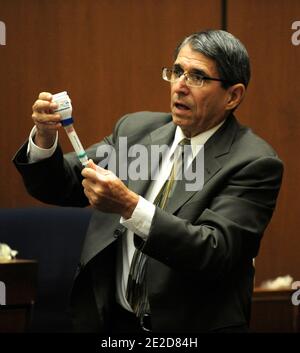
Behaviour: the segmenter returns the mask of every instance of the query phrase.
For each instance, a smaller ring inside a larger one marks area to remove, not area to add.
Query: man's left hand
[[[124,183],[113,173],[94,164],[92,160],[89,160],[88,165],[82,171],[82,175],[84,178],[82,184],[84,188],[84,192],[90,203],[93,207],[103,212],[120,214],[123,218],[127,219],[130,218],[139,200],[139,196],[126,187]]]

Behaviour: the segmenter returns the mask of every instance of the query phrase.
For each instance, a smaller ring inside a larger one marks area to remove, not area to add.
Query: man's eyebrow
[[[197,74],[203,76],[208,76],[208,74],[203,70],[198,68],[194,68],[189,71],[195,74]]]
[[[189,72],[203,76],[209,76],[203,69],[197,68],[192,68]],[[176,63],[173,66],[173,68],[178,70],[179,69],[183,71],[184,71],[184,70],[181,65],[182,64]]]
[[[173,69],[177,69],[178,71],[178,69],[183,71],[183,69],[181,65],[177,63],[173,64]]]

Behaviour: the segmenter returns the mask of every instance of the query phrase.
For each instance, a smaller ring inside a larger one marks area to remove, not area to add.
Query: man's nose
[[[173,83],[173,87],[172,87],[174,92],[178,93],[182,93],[187,94],[189,93],[189,88],[186,82],[186,76],[183,74],[182,74],[177,81]]]

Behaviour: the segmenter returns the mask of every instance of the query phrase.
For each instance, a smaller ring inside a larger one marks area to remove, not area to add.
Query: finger
[[[44,123],[35,123],[35,125],[39,131],[54,131],[59,129],[63,126],[62,125],[61,123],[55,123],[48,122]]]
[[[103,190],[103,189],[100,185],[99,181],[97,180],[93,180],[90,178],[85,178],[82,180],[82,184],[84,188],[84,189],[88,190],[91,193],[96,194],[98,192],[102,192]]]
[[[92,169],[93,168],[84,168],[82,171],[82,173],[83,177],[87,179],[88,181],[97,186],[97,192],[103,191],[107,189],[108,188],[110,183],[108,175],[104,175],[100,174]]]
[[[88,168],[89,167],[95,171],[96,171],[96,174],[97,178],[101,180],[101,181],[106,180],[108,176],[114,176],[114,174],[110,171],[99,166],[98,166],[90,159],[88,164]]]
[[[38,130],[44,130],[42,131],[51,130],[57,130],[62,126],[60,118],[55,117],[51,116],[36,114],[38,115],[33,114],[32,117],[33,121],[36,126]]]
[[[84,193],[88,199],[91,205],[96,205],[100,203],[103,198],[104,192],[103,188],[101,186],[97,185],[94,184],[85,179],[86,180],[83,180],[82,184],[84,187]]]
[[[85,169],[84,167],[81,173],[83,177],[89,180],[95,182],[93,183],[97,182],[97,178],[96,173],[93,169],[89,167],[85,167]]]
[[[91,194],[92,195],[95,193],[92,186],[91,182],[86,179],[85,178],[82,182],[83,188],[84,188],[84,192],[88,198],[91,198]]]
[[[82,184],[85,189],[91,189],[91,181],[88,179],[86,178],[82,180]]]
[[[97,173],[101,175],[105,175],[112,174],[112,172],[110,172],[110,171],[99,166],[95,165]]]
[[[51,122],[57,123],[61,121],[61,115],[59,114],[52,114],[42,113],[34,112],[32,115],[32,120],[33,118],[34,122],[40,123]]]
[[[84,188],[84,190],[83,190],[85,195],[89,201],[91,203],[90,199],[91,201],[91,194],[89,190]]]
[[[83,179],[82,182],[83,188],[86,190],[90,189],[89,188],[88,180],[87,179]]]
[[[51,103],[45,100],[41,100],[39,99],[35,101],[32,107],[32,109],[33,111],[42,112],[50,109],[50,105]]]
[[[40,100],[44,100],[51,101],[52,99],[52,94],[48,92],[42,92],[39,94],[39,98]]]
[[[49,113],[54,111],[58,107],[56,103],[52,102],[50,102],[43,100],[38,100],[36,101],[35,101],[32,107],[33,112],[38,112],[42,113],[43,112],[47,112]]]

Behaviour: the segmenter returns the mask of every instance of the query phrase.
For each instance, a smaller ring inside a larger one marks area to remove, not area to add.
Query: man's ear
[[[246,89],[243,83],[238,83],[228,88],[228,97],[226,106],[226,110],[232,110],[234,109],[240,104],[244,97]]]

